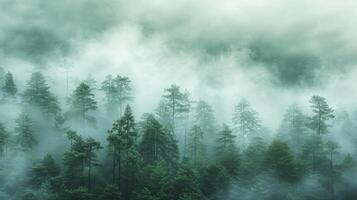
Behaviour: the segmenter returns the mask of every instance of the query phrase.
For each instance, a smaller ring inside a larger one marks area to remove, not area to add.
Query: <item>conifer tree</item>
[[[175,125],[177,117],[185,113],[189,112],[189,95],[184,93],[180,91],[180,87],[176,85],[171,85],[171,87],[164,90],[165,92],[163,96],[163,101],[162,101],[160,106],[164,107],[163,108],[159,108],[160,111],[164,111],[168,113],[167,114],[165,113],[166,117],[167,115],[171,118],[169,120],[172,131],[175,133]]]
[[[161,124],[157,121],[153,115],[149,114],[145,119],[144,123],[142,140],[141,141],[139,146],[139,150],[146,164],[152,164],[164,158],[164,155],[166,151],[166,144],[168,139],[164,129],[163,128]]]
[[[251,107],[247,100],[243,99],[235,106],[235,109],[233,115],[233,125],[234,125],[233,129],[240,137],[242,140],[242,137],[248,138],[252,138],[256,137],[258,132],[261,128],[260,120],[259,120],[257,112],[251,108]]]
[[[35,163],[32,167],[32,171],[33,175],[32,180],[37,186],[39,186],[54,177],[58,176],[60,174],[60,170],[59,166],[55,163],[55,161],[51,155],[49,154],[47,154],[43,159],[38,162]]]
[[[97,108],[97,103],[95,100],[94,95],[92,92],[90,87],[84,83],[81,83],[74,91],[72,95],[72,97],[70,101],[71,105],[70,111],[69,112],[70,116],[74,117],[81,120],[83,123],[90,122],[94,123],[95,122],[95,118],[94,117],[90,115],[90,111],[95,111]]]
[[[204,159],[205,155],[205,146],[203,143],[203,133],[200,127],[196,125],[194,125],[191,129],[189,135],[188,148],[189,156],[193,163],[196,168],[199,164],[203,164]]]
[[[17,88],[14,81],[12,74],[9,71],[5,76],[4,84],[3,85],[1,89],[2,89],[3,95],[4,98],[7,99],[15,98],[15,96],[17,92]]]
[[[120,76],[119,75],[114,78],[110,75],[108,75],[104,81],[103,81],[101,86],[101,90],[105,92],[106,105],[108,113],[113,113],[113,115],[117,115],[118,113],[118,107],[119,109],[119,116],[121,116],[123,112],[123,107],[124,105],[132,100],[132,91],[131,82],[129,78]]]
[[[209,138],[215,138],[216,127],[216,123],[214,115],[214,112],[211,106],[206,102],[202,100],[201,100],[199,101],[198,101],[195,107],[195,111],[194,120],[195,122]]]
[[[317,135],[319,135],[326,134],[328,131],[328,127],[332,126],[328,124],[327,121],[334,118],[334,114],[333,116],[334,110],[330,108],[326,101],[326,99],[320,96],[312,96],[309,102],[310,102],[313,113],[313,115],[310,120],[310,128],[315,131]]]
[[[10,135],[9,134],[6,130],[3,124],[1,122],[0,124],[0,158],[3,157],[6,151],[6,147],[8,144],[10,139]]]
[[[23,113],[16,119],[15,124],[16,122],[15,130],[16,134],[16,143],[21,150],[26,151],[33,149],[36,144],[38,143],[34,136],[33,123],[30,117],[26,114]]]

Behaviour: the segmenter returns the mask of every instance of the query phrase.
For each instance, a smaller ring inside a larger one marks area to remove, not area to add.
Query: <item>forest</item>
[[[128,0],[0,0],[0,200],[357,200],[357,4],[355,0]]]
[[[67,97],[58,96],[51,89],[50,80],[40,72],[33,72],[23,88],[18,88],[15,75],[0,68],[1,94],[1,104],[9,109],[5,112],[18,112],[14,120],[10,122],[3,111],[0,115],[0,199],[9,200],[176,200],[266,199],[277,200],[293,199],[310,200],[357,199],[357,174],[356,149],[354,145],[347,151],[341,151],[342,143],[333,138],[333,133],[346,138],[353,144],[357,142],[355,134],[357,115],[343,111],[339,112],[330,106],[328,100],[317,94],[307,99],[308,107],[304,108],[296,102],[287,107],[279,127],[273,134],[269,134],[259,114],[250,103],[249,99],[242,97],[232,109],[231,121],[220,124],[213,108],[205,99],[195,99],[190,92],[175,84],[169,85],[162,91],[160,101],[155,109],[134,118],[134,108],[131,104],[136,95],[130,77],[109,74],[101,80],[96,80],[90,77],[77,84]]]

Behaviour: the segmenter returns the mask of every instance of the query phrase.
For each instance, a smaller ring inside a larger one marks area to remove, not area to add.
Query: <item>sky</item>
[[[150,1],[138,0],[125,1],[121,0],[76,0],[49,1],[33,0],[0,0],[0,66],[14,74],[16,83],[22,88],[33,71],[40,71],[47,75],[52,90],[61,96],[66,96],[66,68],[69,72],[70,90],[74,89],[78,83],[90,74],[100,83],[107,74],[118,74],[127,76],[132,80],[135,93],[133,107],[137,116],[145,112],[152,112],[156,107],[165,88],[173,84],[180,85],[182,89],[190,91],[195,99],[203,99],[212,104],[220,122],[230,123],[233,107],[242,97],[247,98],[259,113],[265,126],[271,129],[277,129],[284,111],[289,104],[296,102],[308,109],[309,96],[316,94],[326,97],[331,106],[337,109],[352,110],[356,108],[357,90],[355,78],[357,74],[357,47],[356,10],[357,2],[353,0],[296,0],[185,0],[177,1],[155,0]]]

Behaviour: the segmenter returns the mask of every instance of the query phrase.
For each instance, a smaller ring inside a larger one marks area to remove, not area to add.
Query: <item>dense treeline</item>
[[[332,129],[343,137],[350,137],[351,144],[355,144],[356,119],[345,114],[341,118],[328,104],[326,99],[320,96],[312,96],[310,100],[310,111],[306,112],[296,104],[292,104],[286,111],[280,127],[273,136],[269,136],[259,115],[246,99],[242,98],[233,109],[232,123],[219,125],[213,109],[205,100],[196,100],[187,92],[183,92],[179,86],[173,85],[164,90],[158,106],[152,113],[146,113],[138,119],[134,117],[130,103],[135,97],[129,77],[108,75],[98,88],[95,80],[86,80],[78,85],[62,106],[61,99],[53,93],[44,75],[39,72],[33,73],[24,88],[18,89],[13,76],[10,72],[6,73],[0,68],[1,104],[9,107],[5,112],[18,112],[10,108],[20,108],[21,112],[13,122],[0,120],[0,199],[29,200],[152,200],[257,199],[357,199],[357,182],[352,179],[357,176],[355,157],[355,145],[347,152],[340,152],[342,146],[331,137]],[[100,92],[105,98],[99,101],[95,96]],[[56,146],[55,151],[48,146]],[[5,120],[5,113],[0,116]],[[105,127],[105,131],[98,127]]]

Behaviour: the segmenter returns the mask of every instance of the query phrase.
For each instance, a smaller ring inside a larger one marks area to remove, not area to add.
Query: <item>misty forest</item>
[[[343,1],[224,0],[174,1],[106,0],[52,1],[30,0],[25,3],[19,0],[0,0],[0,200],[357,200],[357,45],[356,13],[357,4],[353,1]]]

